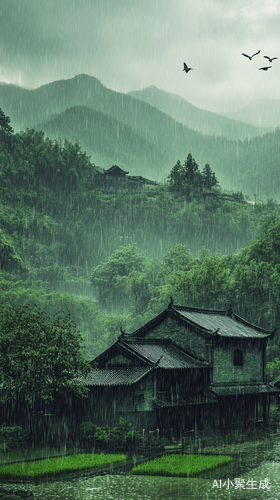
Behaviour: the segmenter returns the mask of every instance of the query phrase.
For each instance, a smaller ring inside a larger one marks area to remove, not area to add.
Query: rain
[[[127,500],[279,498],[280,443],[279,438],[280,351],[279,332],[280,213],[279,174],[280,141],[279,48],[280,7],[275,0],[235,1],[231,6],[220,0],[199,0],[194,4],[180,0],[44,0],[0,0],[0,489],[0,499],[33,498],[53,500],[123,498]],[[224,465],[213,465],[218,455]]]

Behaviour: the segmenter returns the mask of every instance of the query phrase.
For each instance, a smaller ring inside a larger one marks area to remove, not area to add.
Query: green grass
[[[5,479],[32,479],[45,477],[51,475],[73,472],[81,470],[103,467],[112,463],[124,461],[127,457],[123,454],[73,454],[75,455],[30,462],[21,462],[9,465],[0,466],[0,478]]]
[[[214,456],[192,455],[182,455],[175,454],[171,455],[166,455],[148,462],[142,464],[132,469],[132,474],[139,475],[152,475],[186,477],[191,477],[203,472],[228,463],[232,461],[232,457],[226,456]]]

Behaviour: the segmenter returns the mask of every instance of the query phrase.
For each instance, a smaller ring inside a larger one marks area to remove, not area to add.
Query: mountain
[[[228,183],[224,177],[222,167],[225,157],[230,150],[235,150],[235,142],[203,135],[177,122],[166,114],[147,104],[130,97],[126,114],[125,109],[119,109],[118,101],[115,107],[111,106],[111,116],[85,106],[73,106],[56,115],[52,115],[49,119],[34,126],[36,130],[42,130],[51,138],[57,139],[61,138],[79,142],[84,150],[90,155],[94,163],[104,167],[108,167],[116,164],[133,175],[140,175],[161,181],[168,175],[179,158],[183,162],[190,151],[198,163],[204,166],[207,162],[213,165],[222,182]],[[118,120],[115,116],[119,116]]]
[[[79,75],[71,79],[53,82],[33,90],[24,89],[11,85],[0,85],[0,106],[11,119],[12,126],[16,129],[34,128],[42,130],[52,138],[59,138],[78,141],[84,151],[90,154],[94,163],[107,168],[115,164],[134,175],[139,175],[161,181],[166,178],[178,159],[183,163],[190,152],[202,170],[207,162],[216,175],[222,187],[231,190],[242,191],[253,198],[256,193],[258,199],[280,198],[278,187],[280,183],[279,158],[280,128],[263,136],[242,140],[230,140],[223,136],[206,135],[180,123],[166,113],[147,103],[129,95],[113,91],[103,86],[96,78],[85,75]]]
[[[149,104],[128,95],[113,91],[103,86],[96,78],[85,75],[79,75],[71,79],[56,81],[33,90],[24,89],[9,85],[0,86],[0,106],[11,119],[12,126],[17,130],[27,128],[39,128],[47,132],[50,137],[58,137],[78,140],[86,151],[91,154],[93,163],[99,163],[105,159],[107,165],[119,162],[124,168],[134,174],[143,175],[152,179],[161,180],[168,175],[179,158],[183,162],[190,151],[198,163],[204,166],[208,161],[220,177],[221,182],[228,184],[223,171],[223,161],[229,150],[235,149],[234,142],[212,136],[206,136],[185,126]],[[101,155],[100,143],[93,148],[94,141],[89,138],[94,134],[100,134],[105,138],[108,134],[106,119],[108,125],[108,117],[115,120],[115,132],[111,132],[111,140],[115,136],[115,147],[110,149],[106,146]],[[93,123],[90,119],[81,124],[82,117],[80,112],[71,110],[75,115],[72,120],[68,112],[68,124],[65,116],[58,118],[67,110],[79,106],[86,107],[100,113],[98,120]],[[136,168],[132,160],[131,153],[126,150],[130,142],[131,133],[141,147],[137,147],[136,155],[141,154]],[[124,134],[122,152],[118,145],[119,137],[117,131],[122,129]],[[138,163],[142,163],[141,170],[138,170]],[[81,115],[76,122],[77,114]]]
[[[169,115],[177,121],[201,133],[211,135],[224,136],[230,139],[241,139],[251,138],[262,135],[272,130],[261,126],[254,126],[241,122],[247,120],[235,121],[239,119],[232,116],[232,120],[220,114],[208,111],[198,108],[179,96],[159,89],[155,86],[151,86],[138,91],[132,91],[127,94],[146,102]]]
[[[16,131],[26,128],[47,120],[54,115],[60,113],[73,106],[79,105],[88,106],[94,109],[102,108],[104,101],[108,100],[106,96],[107,93],[111,94],[111,91],[102,85],[98,79],[84,75],[79,75],[71,79],[56,81],[42,86],[36,89],[27,89],[13,85],[0,85],[0,106],[11,119],[13,126]]]
[[[234,120],[238,120],[260,127],[280,127],[280,100],[270,99],[256,99],[248,104],[247,106],[233,113],[225,115]]]
[[[67,138],[68,141],[74,142],[78,140],[96,165],[105,168],[111,167],[113,163],[117,163],[119,167],[129,171],[130,175],[138,175],[149,176],[153,166],[156,174],[156,167],[164,164],[165,158],[159,149],[147,141],[140,135],[136,133],[127,125],[110,116],[85,106],[73,106],[44,122],[36,125],[36,130],[43,130],[49,138],[54,139]]]

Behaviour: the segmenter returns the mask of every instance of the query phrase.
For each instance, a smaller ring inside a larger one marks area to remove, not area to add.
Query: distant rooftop
[[[121,168],[116,165],[114,165],[108,169],[104,171],[104,174],[122,175],[125,175],[129,173],[128,171],[125,171],[121,169]]]

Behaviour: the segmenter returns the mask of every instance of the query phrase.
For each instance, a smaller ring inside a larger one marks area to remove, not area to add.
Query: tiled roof
[[[209,389],[200,394],[176,395],[173,396],[169,395],[161,395],[159,394],[154,402],[155,405],[159,407],[182,406],[196,404],[202,404],[217,403],[217,396]]]
[[[93,386],[107,386],[130,385],[135,383],[138,381],[152,370],[152,367],[131,367],[121,368],[119,367],[103,369],[91,372],[84,381],[84,385]]]
[[[114,165],[108,169],[104,172],[106,174],[108,173],[113,174],[111,173],[116,174],[126,174],[130,173],[123,170],[119,167],[116,165]]]
[[[239,386],[217,387],[211,387],[211,390],[215,393],[220,396],[234,395],[251,394],[261,393],[278,392],[278,390],[274,388],[267,385],[252,385],[248,386]]]
[[[270,334],[269,332],[247,322],[233,313],[232,316],[227,315],[227,311],[205,311],[193,310],[186,308],[181,309],[176,305],[176,311],[183,317],[199,327],[209,331],[211,333],[217,332],[217,335],[225,337],[254,338],[267,338]]]
[[[149,362],[154,363],[158,363],[158,367],[167,369],[186,368],[207,368],[207,364],[193,358],[175,346],[169,343],[165,344],[154,342],[152,340],[148,343],[135,342],[125,342],[122,344],[131,351],[133,351],[144,358]]]
[[[154,328],[168,316],[178,320],[183,321],[189,326],[199,330],[208,336],[215,335],[230,338],[263,338],[272,339],[276,330],[270,332],[247,321],[240,317],[231,310],[210,310],[176,305],[171,302],[167,308],[158,315],[138,329],[132,333],[123,335],[127,339],[144,337],[146,333]]]

